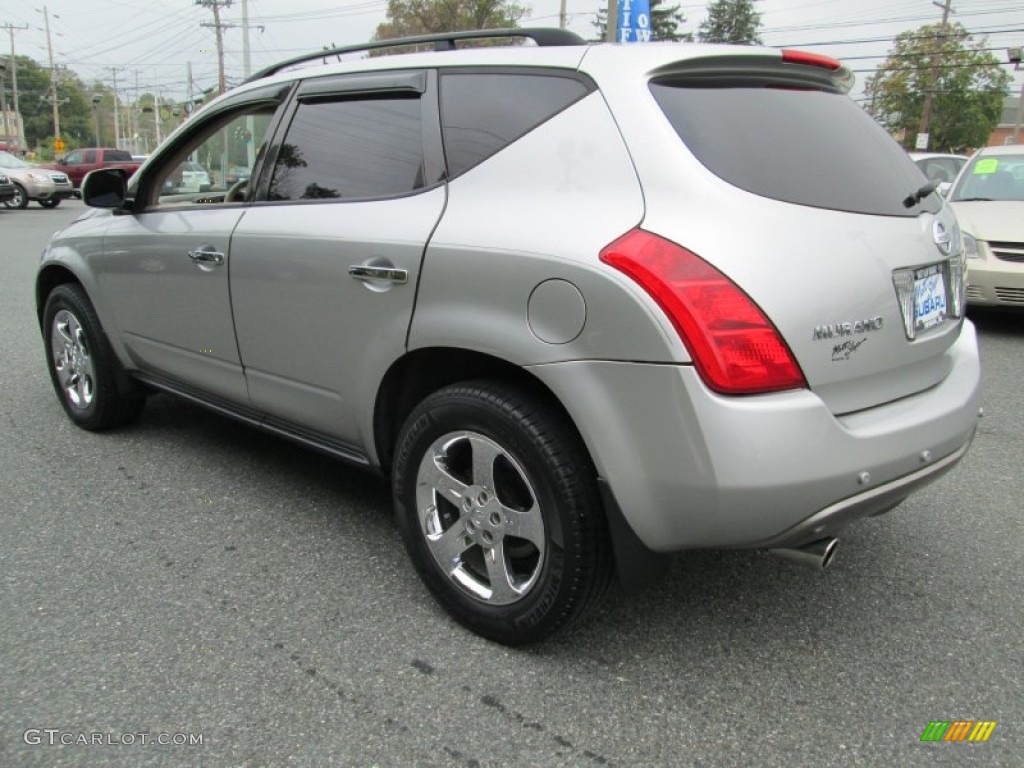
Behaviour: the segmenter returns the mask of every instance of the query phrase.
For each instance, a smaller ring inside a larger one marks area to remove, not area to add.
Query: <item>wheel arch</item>
[[[378,463],[385,473],[389,473],[399,430],[415,406],[430,394],[448,385],[473,379],[484,379],[513,384],[541,397],[555,407],[582,440],[568,412],[550,388],[523,368],[500,358],[485,353],[461,348],[441,347],[429,347],[410,351],[394,362],[386,372],[378,389],[374,407],[373,430],[374,448]]]
[[[47,298],[54,289],[61,284],[72,283],[78,284],[88,293],[83,283],[73,271],[63,264],[52,263],[43,267],[37,276],[35,286],[36,312],[41,332],[46,330],[43,327],[45,306]]]
[[[493,355],[461,348],[431,347],[411,351],[394,362],[385,375],[378,390],[374,411],[374,447],[378,463],[385,474],[389,474],[398,434],[405,420],[418,403],[434,391],[451,384],[472,379],[486,379],[516,385],[542,399],[555,408],[575,434],[594,473],[601,501],[601,512],[610,531],[614,565],[620,584],[628,591],[642,589],[664,577],[670,563],[670,556],[653,552],[638,538],[626,519],[606,481],[597,474],[593,459],[576,424],[558,396],[541,380],[521,367]]]

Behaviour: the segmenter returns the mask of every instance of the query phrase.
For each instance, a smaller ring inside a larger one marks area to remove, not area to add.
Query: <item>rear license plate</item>
[[[930,328],[942,322],[947,313],[946,290],[943,274],[940,265],[932,265],[914,271],[914,328],[919,331]]]

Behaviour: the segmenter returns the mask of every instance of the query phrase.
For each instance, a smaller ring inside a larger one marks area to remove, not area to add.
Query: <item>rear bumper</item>
[[[667,552],[700,547],[790,547],[833,533],[854,519],[882,512],[953,467],[966,451],[976,428],[980,394],[980,366],[974,327],[967,321],[957,342],[945,353],[951,357],[949,375],[932,389],[883,405],[837,418],[812,391],[803,390],[749,397],[723,397],[707,390],[691,366],[593,362],[561,363],[530,368],[560,397],[583,435],[600,476],[606,481],[630,526],[644,545],[655,552]]]

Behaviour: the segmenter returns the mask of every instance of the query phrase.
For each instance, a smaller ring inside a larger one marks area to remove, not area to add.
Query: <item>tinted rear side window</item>
[[[269,200],[293,200],[377,198],[407,193],[424,186],[424,159],[420,99],[416,96],[389,96],[350,99],[307,101],[300,103],[278,153],[268,195]]]
[[[445,151],[450,177],[456,176],[478,164],[584,96],[591,89],[584,82],[567,76],[500,73],[453,73],[444,75],[441,81],[441,106]]]
[[[820,91],[761,87],[698,87],[671,82],[651,82],[651,92],[681,138],[703,165],[730,184],[758,195],[802,205],[860,213],[893,216],[917,216],[923,209],[936,212],[942,203],[934,193],[909,209],[902,202],[926,181],[903,150],[866,113],[845,95]]]
[[[131,162],[132,158],[130,152],[123,150],[105,150],[104,157],[106,161],[127,162]]]

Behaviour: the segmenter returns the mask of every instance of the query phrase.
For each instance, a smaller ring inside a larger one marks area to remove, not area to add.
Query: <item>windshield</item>
[[[5,151],[0,151],[0,167],[7,168],[31,168],[32,166],[13,155]]]
[[[968,201],[972,200],[991,201],[1024,201],[1024,154],[987,154],[973,158],[966,170],[960,178],[950,197],[950,201]]]

